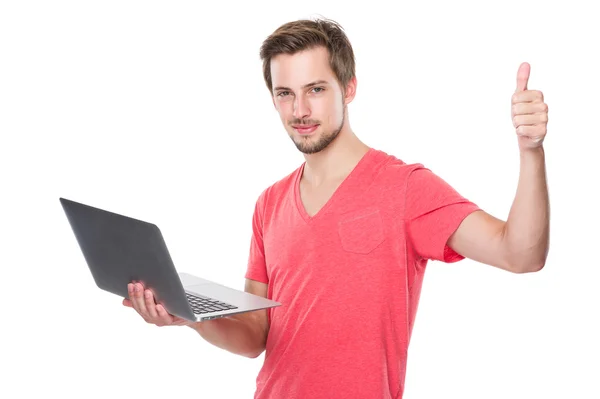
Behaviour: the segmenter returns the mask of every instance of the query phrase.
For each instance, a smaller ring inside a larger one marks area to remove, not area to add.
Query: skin
[[[352,102],[356,94],[357,84],[356,76],[351,80],[343,91],[328,63],[328,52],[323,46],[291,55],[281,54],[271,60],[271,71],[273,86],[271,94],[273,104],[286,131],[298,150],[302,152],[307,163],[301,181],[309,190],[330,184],[344,178],[367,151],[369,147],[357,138],[350,125],[348,115],[348,104]],[[299,134],[291,125],[298,124],[319,124],[317,130],[308,136]],[[325,81],[314,86],[304,87],[315,81]]]
[[[522,63],[517,73],[517,87],[511,99],[511,114],[520,152],[520,172],[516,196],[506,222],[483,211],[474,212],[466,217],[448,241],[449,246],[464,257],[514,273],[527,273],[541,270],[545,264],[549,247],[549,204],[543,143],[547,132],[548,110],[541,91],[527,89],[531,66],[527,63]],[[284,54],[274,57],[271,62],[273,89],[271,94],[273,104],[289,137],[306,160],[305,170],[300,182],[302,191],[308,195],[329,190],[345,178],[369,148],[356,135],[350,126],[347,106],[356,96],[357,82],[356,76],[342,89],[328,63],[328,52],[324,47],[318,47],[291,55]],[[194,323],[167,313],[163,306],[155,304],[151,290],[145,289],[140,282],[129,285],[129,299],[123,299],[123,305],[132,307],[148,322],[159,326],[172,325],[190,325]],[[293,128],[293,124],[320,125],[311,135],[302,135]]]
[[[549,230],[550,208],[546,176],[545,155],[543,144],[547,132],[548,108],[541,90],[527,90],[531,67],[528,63],[521,63],[517,73],[517,87],[511,99],[511,115],[517,138],[520,155],[520,170],[517,191],[506,223],[482,211],[475,212],[465,218],[461,225],[448,241],[448,245],[463,256],[485,264],[496,266],[514,273],[527,273],[539,271],[544,267],[549,249]]]
[[[137,312],[147,323],[162,326],[174,325],[179,326],[191,326],[194,322],[169,314],[162,304],[156,304],[153,293],[150,289],[144,289],[143,283],[137,282],[128,283],[128,292],[129,298],[125,298],[122,303],[126,306],[134,308]]]

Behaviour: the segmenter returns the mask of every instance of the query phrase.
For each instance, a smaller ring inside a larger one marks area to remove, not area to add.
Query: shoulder
[[[414,180],[415,171],[424,171],[424,173],[417,173],[417,176],[421,174],[426,175],[432,172],[422,163],[416,162],[407,162],[393,155],[377,149],[377,155],[383,160],[380,162],[381,168],[381,172],[380,174],[382,178],[395,185],[399,185],[403,188],[406,188],[409,180]]]
[[[281,178],[262,190],[258,196],[257,201],[257,205],[262,207],[266,207],[272,202],[282,198],[286,193],[291,192],[293,189],[297,176],[303,166],[301,165],[294,170],[288,174]]]

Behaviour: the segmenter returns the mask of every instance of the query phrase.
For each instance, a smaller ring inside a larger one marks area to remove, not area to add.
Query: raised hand
[[[520,150],[529,150],[541,147],[547,132],[548,112],[548,107],[544,100],[543,93],[538,90],[528,90],[527,86],[530,73],[530,65],[525,62],[520,65],[517,75],[517,87],[515,92],[512,96],[511,116],[518,138]]]

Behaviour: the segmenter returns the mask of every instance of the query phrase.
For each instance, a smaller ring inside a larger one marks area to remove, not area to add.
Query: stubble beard
[[[311,141],[315,138],[312,136],[301,137],[297,142],[292,135],[290,137],[296,146],[299,151],[305,154],[312,154],[317,153],[323,150],[333,142],[337,137],[343,128],[345,119],[346,108],[344,105],[343,110],[343,115],[342,120],[338,128],[331,133],[323,132],[315,143]]]

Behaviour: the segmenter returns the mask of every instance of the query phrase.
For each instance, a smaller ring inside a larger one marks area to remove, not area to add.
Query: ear
[[[352,102],[356,94],[357,84],[357,80],[355,75],[348,83],[346,87],[346,89],[344,101],[344,105],[346,105]]]

